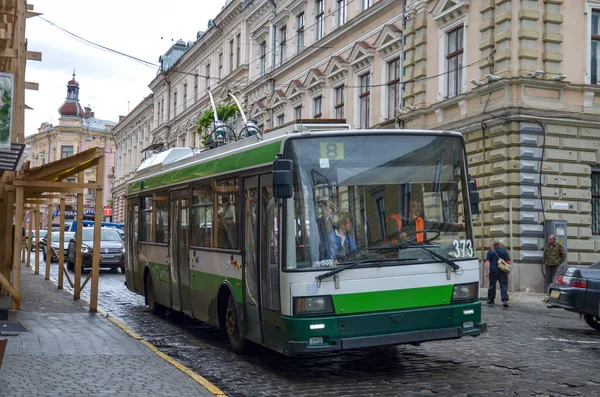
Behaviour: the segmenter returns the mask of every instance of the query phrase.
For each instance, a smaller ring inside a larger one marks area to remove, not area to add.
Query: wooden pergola
[[[93,148],[79,154],[19,173],[5,188],[9,192],[14,192],[14,240],[12,230],[4,236],[5,252],[10,252],[12,243],[12,266],[3,265],[0,277],[0,285],[6,289],[13,298],[13,309],[20,309],[21,294],[20,287],[21,264],[24,259],[29,265],[33,241],[29,240],[24,251],[22,233],[25,210],[32,211],[36,229],[35,273],[39,275],[39,206],[48,205],[48,222],[49,228],[45,245],[47,259],[44,279],[49,280],[52,249],[52,207],[56,202],[60,203],[60,224],[65,225],[65,193],[73,193],[77,195],[77,225],[75,239],[75,275],[73,281],[64,267],[64,227],[61,227],[60,234],[59,250],[54,252],[59,261],[58,289],[62,289],[65,276],[73,288],[75,299],[79,299],[82,290],[91,278],[90,312],[97,312],[99,267],[100,263],[100,244],[103,203],[103,177],[96,183],[84,183],[84,171],[89,168],[96,167],[96,175],[105,175],[104,148]],[[92,270],[82,284],[81,280],[82,260],[82,226],[85,189],[94,189],[95,196],[94,248],[92,254]],[[64,182],[65,179],[75,175],[79,176],[77,182]],[[30,219],[28,236],[32,237],[32,219]]]

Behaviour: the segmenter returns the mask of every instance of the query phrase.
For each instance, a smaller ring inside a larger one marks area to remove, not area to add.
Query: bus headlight
[[[473,283],[463,284],[458,284],[454,286],[452,297],[452,302],[473,300],[478,299],[478,281]]]
[[[294,315],[301,315],[324,314],[331,314],[334,312],[332,300],[331,296],[315,296],[313,297],[294,297]]]

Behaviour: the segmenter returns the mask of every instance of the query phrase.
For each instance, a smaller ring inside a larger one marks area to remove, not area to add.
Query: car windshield
[[[321,268],[366,259],[389,258],[430,262],[440,260],[424,250],[395,250],[389,248],[405,242],[424,245],[442,257],[452,259],[473,258],[475,254],[468,209],[462,204],[468,202],[464,151],[461,137],[422,134],[410,135],[373,135],[317,137],[288,140],[284,156],[293,160],[294,172],[293,224],[286,230],[294,235],[287,240],[296,253],[296,261],[287,263],[289,268]]]
[[[122,241],[122,240],[118,232],[114,229],[101,229],[101,241]],[[93,228],[89,229],[83,229],[82,240],[85,241],[94,241],[94,229]]]

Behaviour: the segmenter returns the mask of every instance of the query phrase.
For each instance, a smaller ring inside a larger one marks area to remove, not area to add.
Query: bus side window
[[[217,182],[216,187],[216,195],[217,209],[216,218],[217,248],[234,249],[238,247],[237,236],[238,238],[238,212],[236,199],[239,193],[238,179],[231,179]]]

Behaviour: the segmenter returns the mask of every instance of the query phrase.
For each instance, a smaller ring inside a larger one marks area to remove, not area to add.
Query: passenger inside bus
[[[336,226],[330,236],[330,241],[331,247],[330,249],[331,259],[334,259],[334,262],[338,263],[347,261],[349,256],[360,254],[360,250],[357,245],[355,238],[352,234],[352,226],[348,212],[343,212],[339,214],[337,228]]]
[[[231,204],[228,195],[226,194],[221,196],[222,200],[222,209],[217,215],[217,220],[218,222],[217,227],[218,243],[220,248],[236,248],[235,229],[236,231],[235,220],[235,206]]]
[[[320,260],[324,260],[327,255],[326,252],[329,252],[330,246],[330,239],[328,238],[334,232],[334,228],[336,205],[332,201],[319,197],[318,202],[321,212],[321,213],[317,219],[317,228],[319,233],[320,243],[320,250],[321,256]]]
[[[412,199],[414,200],[410,200],[410,210],[408,220],[402,220],[398,214],[394,214],[390,217],[395,220],[400,231],[398,235],[401,240],[409,239],[419,243],[425,242],[425,236],[426,232],[422,232],[427,229],[436,230],[447,232],[464,231],[464,224],[428,221],[423,216],[419,201]],[[390,234],[388,230],[388,235]]]

